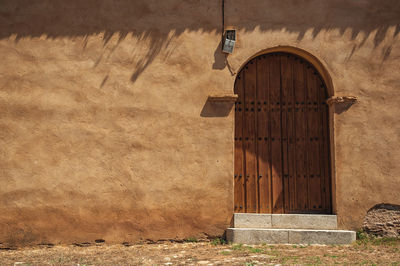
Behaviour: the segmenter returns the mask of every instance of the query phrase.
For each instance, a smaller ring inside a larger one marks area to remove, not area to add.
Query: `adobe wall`
[[[280,46],[292,46],[306,51],[318,58],[331,77],[335,96],[356,96],[359,102],[350,107],[338,106],[332,116],[334,120],[334,184],[334,203],[340,228],[347,229],[359,229],[368,210],[378,203],[400,204],[400,179],[398,173],[400,169],[400,150],[396,148],[400,142],[400,20],[398,15],[400,11],[400,3],[395,1],[382,2],[373,0],[359,1],[334,0],[328,1],[269,1],[249,1],[245,4],[239,1],[229,1],[225,6],[226,26],[238,29],[238,43],[236,51],[228,60],[233,69],[239,69],[250,57],[268,48]]]
[[[400,152],[397,148],[400,138],[400,91],[400,23],[398,19],[400,4],[396,1],[307,0],[297,4],[293,1],[225,1],[225,26],[238,29],[238,42],[234,53],[228,57],[229,68],[220,50],[221,24],[221,1],[152,0],[50,1],[5,0],[0,7],[0,242],[6,245],[88,242],[100,239],[113,243],[221,235],[230,223],[233,211],[233,106],[228,103],[216,105],[207,101],[208,95],[217,92],[232,93],[235,74],[249,58],[265,49],[282,45],[303,49],[318,58],[331,76],[335,95],[350,95],[358,97],[359,103],[334,113],[335,197],[336,210],[341,228],[353,229],[360,228],[366,211],[377,203],[400,204],[399,190]]]

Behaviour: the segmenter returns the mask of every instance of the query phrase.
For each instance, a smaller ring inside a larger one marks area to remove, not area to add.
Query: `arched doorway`
[[[331,188],[329,123],[328,105],[326,103],[328,96],[327,89],[324,81],[314,66],[304,59],[294,54],[283,52],[275,52],[257,56],[249,61],[238,74],[235,83],[235,93],[239,95],[235,105],[235,141],[234,206],[235,212],[262,213],[332,213]]]

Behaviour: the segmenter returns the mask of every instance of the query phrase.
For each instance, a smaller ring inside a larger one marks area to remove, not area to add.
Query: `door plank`
[[[296,196],[297,202],[296,211],[302,211],[307,210],[308,206],[308,197],[307,184],[305,164],[306,157],[305,148],[305,134],[306,136],[305,127],[305,91],[304,62],[300,59],[296,58],[294,62],[294,77],[295,97],[295,154],[296,188]]]
[[[284,197],[284,208],[285,212],[290,212],[290,188],[291,190],[290,181],[290,162],[293,160],[289,160],[289,133],[290,123],[289,119],[288,105],[290,100],[289,98],[293,89],[292,88],[292,71],[291,64],[290,55],[286,54],[282,54],[280,57],[281,65],[281,83],[282,99],[281,108],[282,142],[282,153],[283,163],[282,161],[283,169]]]
[[[280,58],[278,54],[273,54],[270,58],[269,78],[270,110],[271,123],[270,127],[271,145],[271,160],[272,198],[272,213],[284,213],[283,199],[284,195],[283,187],[282,164],[281,122],[281,95],[280,72]]]
[[[269,82],[268,67],[265,55],[259,57],[257,61],[257,132],[258,140],[257,138],[258,170],[259,200],[259,213],[268,213],[271,211],[270,206],[270,198],[271,194],[270,189],[271,185],[270,178],[270,168],[269,164],[270,160],[269,155],[269,129],[268,106],[268,86]]]
[[[307,113],[307,131],[308,137],[306,142],[307,144],[308,185],[309,203],[309,210],[312,212],[321,212],[322,207],[321,194],[320,172],[319,165],[319,148],[318,141],[320,137],[318,133],[319,124],[318,123],[318,93],[319,89],[317,85],[317,71],[312,67],[308,65],[306,69],[307,81],[307,101],[306,105]]]
[[[243,111],[244,93],[243,89],[244,75],[243,70],[237,75],[234,92],[238,95],[238,99],[235,103],[235,142],[234,173],[234,212],[245,212],[245,193],[244,170],[244,165],[243,142]]]
[[[287,135],[287,155],[284,157],[286,161],[284,165],[287,177],[285,177],[285,212],[291,213],[295,211],[297,206],[296,193],[296,187],[295,154],[295,137],[296,139],[295,130],[295,100],[294,95],[295,91],[294,82],[294,62],[295,56],[287,54],[281,62],[282,82],[282,89],[285,106],[284,111],[285,115],[281,118],[286,117],[286,121],[284,118],[282,123],[286,123]]]
[[[246,173],[245,177],[246,181],[246,212],[254,213],[257,212],[258,193],[257,188],[257,179],[256,144],[256,132],[255,109],[256,80],[256,64],[251,60],[245,68],[245,79],[244,83],[245,85],[244,89],[245,99],[245,110],[244,115],[245,119],[244,128],[244,135],[245,139],[244,143],[245,153],[245,165]]]

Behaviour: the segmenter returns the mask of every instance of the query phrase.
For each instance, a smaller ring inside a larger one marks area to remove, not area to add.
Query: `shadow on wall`
[[[335,105],[334,111],[336,114],[340,114],[347,111],[347,109],[348,111],[353,104],[354,106],[354,103],[352,102],[346,102],[344,103],[339,103]]]
[[[3,0],[0,5],[0,39],[10,38],[18,42],[22,39],[38,37],[49,39],[66,38],[84,38],[82,45],[86,49],[89,36],[103,34],[103,47],[107,45],[112,38],[118,37],[117,45],[111,49],[116,50],[119,43],[130,34],[140,42],[148,44],[147,51],[138,53],[134,49],[133,54],[136,64],[130,80],[134,83],[142,72],[149,66],[162,50],[167,48],[173,38],[177,37],[185,31],[201,31],[210,32],[220,28],[221,12],[219,1],[197,1],[165,0],[161,1],[155,0],[116,0],[39,0],[35,1],[23,0]],[[103,53],[94,65],[97,66],[105,55]]]
[[[356,39],[358,35],[362,34],[362,45],[372,32],[374,34],[374,43],[377,47],[383,40],[390,27],[395,27],[393,36],[395,37],[400,31],[400,21],[398,15],[400,11],[400,2],[395,0],[382,1],[378,0],[366,0],[362,1],[340,0],[320,1],[316,0],[300,1],[283,0],[279,1],[270,0],[264,1],[246,1],[246,5],[239,9],[240,1],[234,1],[226,0],[225,9],[225,15],[227,13],[226,24],[241,25],[246,30],[251,30],[258,28],[262,31],[280,31],[284,30],[290,33],[298,33],[297,40],[303,39],[307,31],[311,29],[311,35],[315,38],[321,31],[329,31],[337,29],[342,35],[347,31],[351,31],[351,39]]]
[[[17,43],[21,38],[44,37],[49,39],[82,37],[87,40],[87,36],[104,33],[103,43],[104,47],[115,33],[121,42],[130,33],[141,41],[148,41],[149,47],[148,52],[139,59],[131,78],[133,83],[146,68],[169,43],[173,39],[186,31],[217,32],[219,37],[222,25],[221,1],[209,0],[190,0],[186,1],[178,0],[118,0],[68,0],[2,0],[0,7],[0,39],[12,37]],[[321,32],[336,30],[343,34],[347,31],[351,31],[351,38],[356,39],[359,35],[362,39],[361,43],[354,45],[352,53],[362,46],[369,36],[373,34],[375,47],[379,45],[387,35],[389,29],[394,26],[393,39],[400,33],[400,21],[398,17],[400,10],[400,0],[367,0],[361,1],[339,0],[324,1],[316,0],[301,1],[283,0],[279,1],[271,0],[239,1],[225,0],[225,25],[237,25],[238,30],[251,31],[284,31],[297,34],[298,41],[302,39],[309,30],[314,38]],[[213,69],[221,69],[225,67],[224,59],[216,48]],[[391,51],[391,46],[384,47],[383,59],[387,58]]]
[[[220,42],[217,47],[215,51],[214,52],[214,60],[212,68],[215,69],[221,70],[225,68],[226,66],[226,54],[222,52],[222,42]]]
[[[234,104],[233,100],[232,102],[217,102],[213,101],[208,98],[205,104],[202,109],[201,114],[200,112],[201,117],[227,117],[230,113],[232,110]]]

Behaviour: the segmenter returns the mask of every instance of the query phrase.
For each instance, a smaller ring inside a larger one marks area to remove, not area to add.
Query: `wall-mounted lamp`
[[[229,54],[233,53],[235,43],[236,39],[236,30],[227,30],[224,35],[222,51]]]

